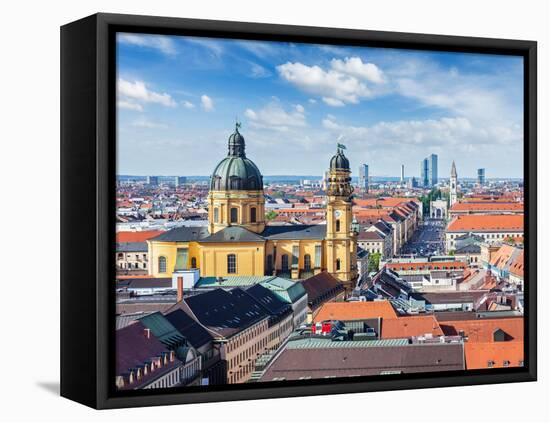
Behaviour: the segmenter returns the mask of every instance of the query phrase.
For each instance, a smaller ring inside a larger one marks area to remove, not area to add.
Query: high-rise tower
[[[359,185],[360,191],[364,193],[368,193],[369,187],[369,166],[366,164],[361,164],[359,168]]]
[[[450,195],[449,197],[450,201],[450,206],[452,207],[457,201],[457,173],[455,163],[453,160],[452,165],[450,179],[449,191]]]
[[[353,191],[349,161],[343,153],[344,146],[338,144],[337,153],[331,158],[327,191],[327,229],[326,233],[327,253],[327,271],[340,279],[344,284],[348,293],[354,288],[357,277],[357,233],[353,226],[352,205],[351,195]]]

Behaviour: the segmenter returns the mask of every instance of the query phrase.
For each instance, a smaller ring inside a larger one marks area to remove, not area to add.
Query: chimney
[[[178,303],[182,301],[183,299],[183,278],[182,276],[178,276],[177,279],[177,301]]]
[[[148,339],[150,339],[150,336],[151,332],[149,328],[144,328],[144,336]]]

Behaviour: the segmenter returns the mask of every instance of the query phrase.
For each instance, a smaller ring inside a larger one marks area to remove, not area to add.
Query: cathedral
[[[266,224],[264,206],[263,178],[258,167],[246,156],[244,139],[237,123],[235,132],[229,136],[227,157],[221,160],[212,173],[208,198],[208,226],[198,227],[179,227],[166,232],[148,241],[151,274],[155,277],[169,277],[176,271],[195,268],[200,270],[200,276],[268,276],[275,275],[295,280],[304,279],[326,270],[345,284],[348,290],[354,287],[357,276],[357,234],[352,224],[351,182],[349,161],[345,156],[340,145],[330,161],[326,191],[327,198],[326,225],[296,225],[272,226]]]

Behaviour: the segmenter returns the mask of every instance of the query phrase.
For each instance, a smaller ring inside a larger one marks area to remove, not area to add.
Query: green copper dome
[[[258,168],[250,159],[246,158],[245,151],[245,142],[244,138],[239,131],[240,124],[237,124],[235,131],[228,139],[228,155],[216,167],[211,177],[210,185],[210,189],[215,191],[234,190],[259,190],[263,189],[263,178]]]

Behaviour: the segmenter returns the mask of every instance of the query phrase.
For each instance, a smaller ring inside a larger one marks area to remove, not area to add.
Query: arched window
[[[270,253],[267,257],[266,270],[267,275],[271,275],[273,272],[273,257]]]
[[[309,271],[311,270],[311,256],[308,254],[307,253],[304,257],[304,270]]]
[[[236,223],[238,220],[238,209],[235,207],[234,207],[230,209],[230,222],[232,223]]]
[[[237,267],[236,259],[236,255],[234,254],[228,254],[227,257],[227,272],[228,274],[232,274],[236,273],[236,265]]]
[[[219,221],[219,208],[215,207],[217,208],[214,208],[214,212],[213,217],[215,223],[218,223]]]
[[[167,264],[166,257],[162,256],[161,255],[158,259],[158,263],[159,273],[166,273],[167,269]]]
[[[336,262],[336,269],[338,272],[341,268],[341,263],[340,259],[337,259]]]
[[[118,253],[117,258],[119,260],[123,260],[124,258],[124,254],[122,253]]]
[[[281,258],[281,269],[283,272],[287,272],[289,268],[289,263],[288,256],[287,254],[283,254]]]
[[[191,260],[191,267],[192,269],[196,269],[197,267],[197,262],[196,257],[192,257]]]
[[[340,232],[340,220],[336,220],[336,232]]]
[[[256,223],[257,217],[257,211],[256,207],[252,207],[250,210],[250,219],[251,223]]]

